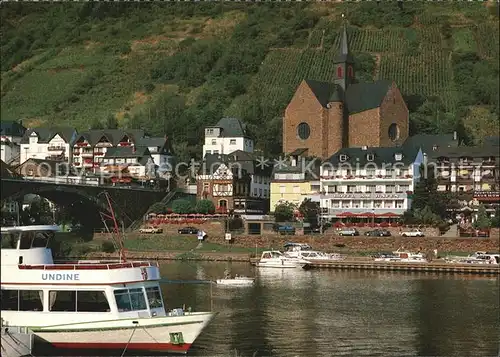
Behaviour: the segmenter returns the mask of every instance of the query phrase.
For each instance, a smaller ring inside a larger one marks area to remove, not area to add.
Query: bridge
[[[162,200],[169,193],[163,190],[134,187],[122,187],[106,185],[85,185],[62,182],[27,179],[20,177],[1,175],[1,199],[2,203],[8,200],[17,201],[22,200],[26,194],[36,194],[47,199],[72,211],[84,222],[95,225],[96,220],[100,220],[100,212],[110,210],[103,192],[108,192],[116,216],[127,227],[144,215],[152,204]]]

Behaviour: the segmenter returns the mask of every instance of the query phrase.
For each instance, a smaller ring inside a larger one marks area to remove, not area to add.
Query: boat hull
[[[285,264],[277,263],[258,263],[260,262],[256,263],[256,266],[260,268],[281,268],[279,269],[286,268],[293,268],[298,269],[296,268],[301,268],[307,264],[303,263],[283,263]]]
[[[33,328],[36,337],[45,343],[49,344],[55,348],[92,350],[96,349],[119,350],[162,352],[169,353],[187,353],[197,337],[215,315],[211,313],[194,313],[189,315],[174,317],[159,317],[147,319],[137,319],[121,321],[94,322],[37,328]]]

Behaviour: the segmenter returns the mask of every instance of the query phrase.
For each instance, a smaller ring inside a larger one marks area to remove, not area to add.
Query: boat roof
[[[284,244],[284,247],[295,246],[306,247],[310,247],[310,245],[306,243],[300,243],[288,242]]]
[[[59,226],[55,225],[30,225],[28,226],[17,226],[5,227],[1,227],[1,232],[3,233],[21,231],[58,231],[60,230]]]

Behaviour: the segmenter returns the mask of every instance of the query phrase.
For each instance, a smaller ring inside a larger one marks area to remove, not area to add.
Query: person
[[[204,232],[200,230],[197,235],[198,235],[198,239],[200,242],[203,241],[204,237]]]
[[[224,275],[225,279],[229,279],[231,278],[230,273],[228,269],[226,269],[224,273]]]

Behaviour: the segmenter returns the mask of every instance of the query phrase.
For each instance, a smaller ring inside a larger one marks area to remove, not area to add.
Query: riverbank
[[[434,250],[438,250],[438,256],[455,255],[467,255],[475,251],[499,251],[500,239],[484,238],[435,238],[431,237],[415,238],[391,237],[337,237],[313,236],[291,237],[237,236],[232,243],[219,240],[209,240],[200,244],[195,236],[167,236],[159,234],[156,235],[128,235],[124,242],[127,257],[136,259],[229,261],[250,261],[251,257],[259,256],[263,250],[272,249],[281,249],[286,242],[291,241],[309,244],[315,249],[331,253],[339,253],[357,259],[362,259],[376,253],[383,252],[391,252],[401,247],[413,251],[419,250],[432,255]],[[107,235],[101,234],[92,241],[85,243],[87,247],[84,254],[72,254],[79,257],[84,256],[89,259],[103,259],[118,258],[118,252],[106,253],[101,250],[102,243],[110,239]]]

